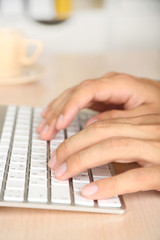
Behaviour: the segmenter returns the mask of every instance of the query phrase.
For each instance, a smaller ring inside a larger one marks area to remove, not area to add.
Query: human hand
[[[135,162],[139,163],[142,167],[141,168],[133,169],[115,176],[97,181],[89,184],[82,189],[82,195],[87,198],[92,199],[100,199],[109,198],[114,196],[133,192],[151,190],[156,190],[160,191],[160,115],[148,115],[132,118],[127,118],[104,120],[97,121],[73,136],[67,139],[53,152],[49,165],[50,168],[55,170],[55,176],[60,180],[64,180],[74,176],[87,169],[92,168],[112,162],[126,163]]]
[[[124,74],[112,73],[108,73],[100,78],[93,80],[88,80],[84,81],[78,85],[68,89],[58,97],[52,101],[44,111],[43,110],[42,116],[44,119],[40,124],[37,129],[38,133],[40,133],[40,138],[44,140],[49,140],[53,138],[60,129],[63,129],[70,125],[70,124],[79,111],[84,108],[89,108],[101,112],[101,113],[95,116],[88,121],[87,126],[96,120],[112,118],[131,117],[151,113],[160,113],[160,83],[156,81],[152,81],[147,79],[138,78],[128,75]]]

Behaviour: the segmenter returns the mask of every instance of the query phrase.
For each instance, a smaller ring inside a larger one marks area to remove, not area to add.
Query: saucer
[[[22,70],[20,75],[15,77],[1,78],[0,79],[0,85],[13,85],[24,84],[38,81],[42,75],[43,69],[42,71],[42,67],[38,66],[35,66],[31,67],[24,67]]]

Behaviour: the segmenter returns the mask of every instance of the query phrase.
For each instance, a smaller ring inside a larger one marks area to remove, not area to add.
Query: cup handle
[[[22,63],[25,65],[30,65],[36,62],[36,61],[39,57],[43,49],[43,45],[41,41],[34,39],[25,39],[24,42],[24,52],[22,60]],[[35,46],[35,50],[31,56],[29,57],[26,56],[27,48],[30,46]]]

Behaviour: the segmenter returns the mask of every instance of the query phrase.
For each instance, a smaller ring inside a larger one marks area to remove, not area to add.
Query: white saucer
[[[33,66],[31,67],[27,67],[23,68],[20,75],[16,77],[2,78],[0,78],[0,85],[11,85],[24,84],[38,81],[42,75],[43,70],[42,67],[38,66]]]

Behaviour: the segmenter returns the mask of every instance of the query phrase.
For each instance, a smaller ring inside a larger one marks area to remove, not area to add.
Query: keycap
[[[101,207],[121,207],[121,203],[118,197],[116,197],[112,198],[103,200],[98,200],[98,206]]]
[[[30,175],[29,183],[29,187],[30,185],[39,186],[46,186],[47,188],[47,178],[33,177],[34,176],[31,177]]]
[[[4,174],[4,170],[2,169],[0,169],[0,178],[2,178]]]
[[[51,202],[54,203],[58,203],[69,204],[71,203],[70,194],[69,188],[66,186],[59,185],[55,185],[51,187]]]
[[[25,171],[19,171],[15,170],[17,171],[9,169],[8,176],[8,178],[17,179],[25,179]]]
[[[35,154],[41,154],[46,155],[47,151],[46,147],[44,148],[42,148],[38,147],[40,148],[36,147],[32,147],[32,155]]]
[[[14,170],[18,172],[18,171],[22,171],[25,172],[26,168],[26,164],[16,163],[11,162],[9,168],[10,170]]]
[[[14,190],[8,189],[10,190],[6,189],[4,195],[4,200],[9,201],[16,201],[20,202],[23,201],[24,197],[24,191],[22,190],[16,190],[12,189]]]
[[[76,191],[74,191],[74,196],[75,204],[79,205],[88,206],[94,206],[94,201],[92,200],[87,199],[83,197],[82,196],[80,192]]]
[[[74,177],[73,178],[73,183],[76,182],[80,182],[87,183],[91,182],[89,181],[89,177],[86,175],[82,175],[80,174]]]
[[[28,152],[28,149],[13,149],[12,152],[13,155],[22,156],[22,155],[26,156]]]
[[[46,169],[47,167],[47,163],[45,161],[41,162],[36,161],[32,161],[31,164],[31,168],[34,169],[32,168],[41,169]]]
[[[23,164],[21,163],[26,164],[27,158],[27,156],[25,155],[15,155],[12,153],[11,157],[10,162],[15,163],[20,163]]]
[[[12,178],[8,178],[6,185],[6,189],[24,189],[25,181],[21,180],[22,181],[18,180],[13,180]]]
[[[87,184],[83,182],[73,182],[73,187],[74,191],[79,191],[80,192],[82,188]]]
[[[57,179],[53,176],[51,176],[51,185],[53,186],[58,185],[62,185],[70,187],[69,186],[69,180],[67,180],[61,181]]]
[[[45,169],[34,169],[34,168],[30,170],[30,176],[39,176],[41,178],[46,178],[47,176],[47,170]]]
[[[2,162],[6,161],[8,154],[6,153],[0,153],[0,162]]]
[[[110,177],[111,175],[110,171],[108,170],[110,169],[102,168],[94,168],[93,167],[92,172],[93,177],[99,178]]]
[[[46,154],[43,153],[42,155],[42,153],[35,152],[31,153],[32,157],[32,158],[36,158],[44,160],[46,159]]]
[[[35,202],[45,202],[49,201],[47,199],[47,188],[42,186],[31,186],[30,184],[28,195],[28,201]]]
[[[3,169],[4,171],[5,166],[5,162],[1,162],[0,160],[0,169]]]

